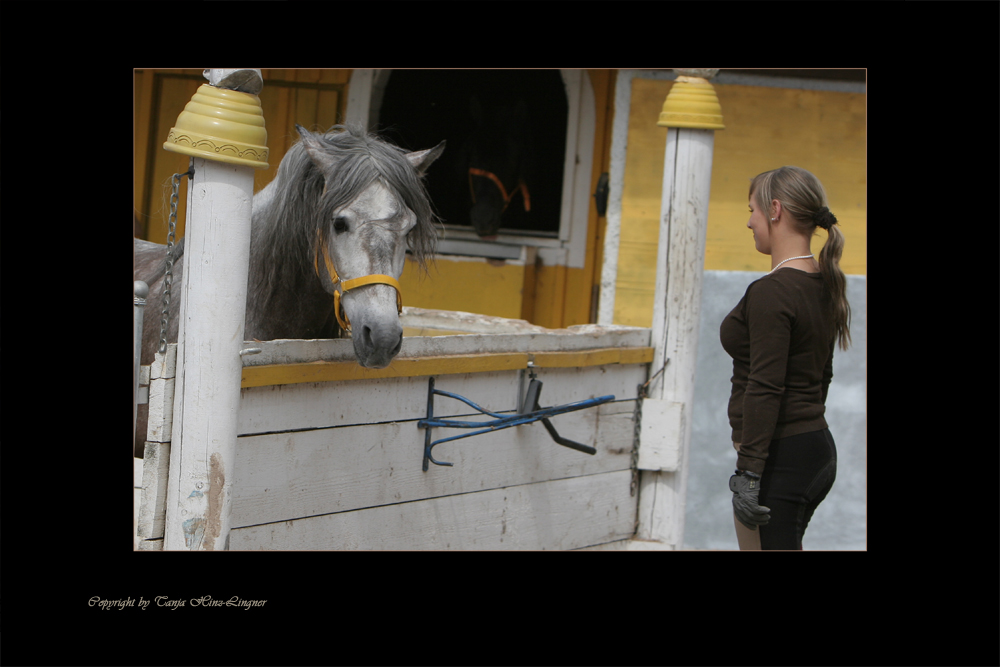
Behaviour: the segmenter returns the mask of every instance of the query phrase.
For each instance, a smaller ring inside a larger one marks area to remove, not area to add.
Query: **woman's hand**
[[[759,505],[758,499],[759,495],[760,475],[747,471],[738,470],[729,480],[729,486],[733,494],[733,506],[737,519],[750,530],[756,530],[758,525],[766,525],[769,520],[770,509]]]

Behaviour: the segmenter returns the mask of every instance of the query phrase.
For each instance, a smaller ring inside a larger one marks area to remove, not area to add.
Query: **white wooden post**
[[[193,156],[194,175],[189,181],[183,280],[182,284],[173,424],[167,492],[164,550],[227,550],[242,365],[240,353],[243,344],[253,193],[253,168],[267,168],[266,131],[257,95],[204,84],[181,113],[163,148]],[[260,90],[260,72],[253,70],[205,70],[206,78],[216,83],[251,90]]]
[[[719,70],[675,70],[679,75],[667,97],[658,124],[669,128],[666,145],[653,319],[651,338],[655,352],[650,374],[660,374],[649,383],[648,396],[643,402],[638,466],[641,472],[637,539],[675,550],[682,546],[691,429],[701,294],[715,129],[723,129],[720,104],[708,79]]]

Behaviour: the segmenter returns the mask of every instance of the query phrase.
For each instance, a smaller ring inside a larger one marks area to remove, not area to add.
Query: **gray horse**
[[[336,126],[328,134],[314,134],[296,125],[301,138],[284,156],[274,180],[253,198],[249,275],[244,339],[253,340],[338,338],[348,328],[359,365],[379,369],[388,365],[402,346],[402,327],[397,316],[402,305],[397,281],[403,270],[407,247],[422,268],[434,252],[436,220],[421,177],[441,154],[445,145],[410,153],[355,128]],[[134,280],[144,280],[150,288],[144,325],[141,364],[149,365],[159,344],[160,316],[165,269],[165,246],[134,239]],[[183,272],[184,239],[175,246],[168,343],[177,341],[180,283]],[[141,456],[148,412],[140,405],[137,421],[136,456]]]

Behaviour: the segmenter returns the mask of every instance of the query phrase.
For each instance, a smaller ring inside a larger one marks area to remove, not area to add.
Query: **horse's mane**
[[[406,151],[358,128],[338,125],[325,134],[315,136],[328,149],[332,167],[330,174],[323,174],[310,157],[301,139],[292,146],[283,159],[273,181],[255,197],[253,211],[253,252],[262,269],[261,278],[273,287],[279,280],[292,285],[299,284],[312,270],[309,261],[320,222],[332,220],[332,211],[349,203],[377,179],[395,192],[416,215],[417,222],[406,238],[413,257],[423,269],[434,252],[437,221],[423,182],[406,158]],[[327,175],[335,186],[324,192]]]

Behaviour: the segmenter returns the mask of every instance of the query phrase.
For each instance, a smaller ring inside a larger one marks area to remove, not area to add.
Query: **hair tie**
[[[816,225],[828,231],[833,224],[837,224],[837,220],[827,206],[822,207],[813,214],[813,220]]]

